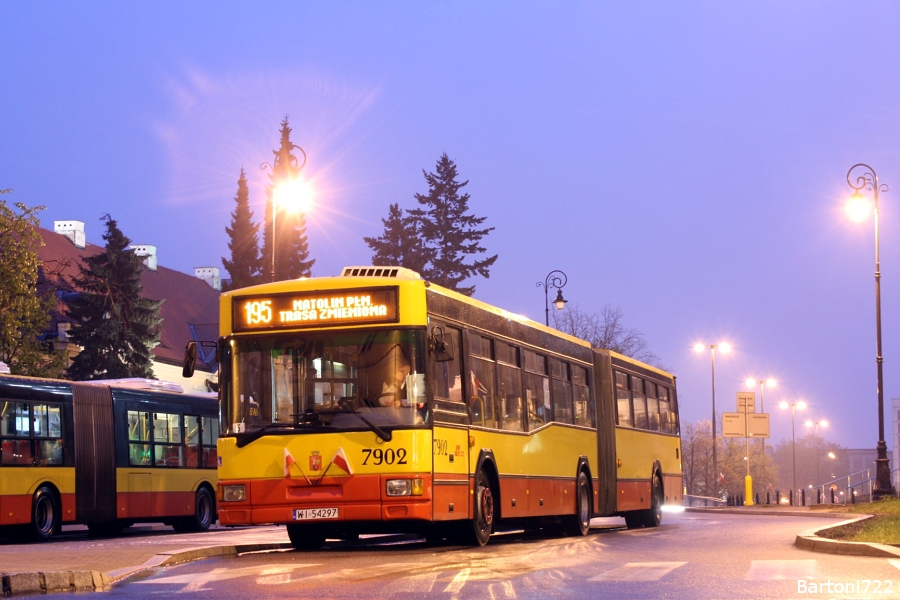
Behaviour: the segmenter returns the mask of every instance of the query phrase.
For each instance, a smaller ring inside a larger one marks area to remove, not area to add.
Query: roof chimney
[[[137,256],[143,258],[143,264],[151,271],[157,271],[157,247],[152,245],[130,245],[129,249],[133,250]]]
[[[85,222],[70,220],[68,221],[54,221],[54,231],[59,234],[63,235],[72,241],[75,246],[81,249],[85,248],[85,231],[84,233]]]
[[[219,268],[215,267],[199,267],[194,269],[195,273],[195,277],[204,281],[216,291],[221,291],[222,288]]]

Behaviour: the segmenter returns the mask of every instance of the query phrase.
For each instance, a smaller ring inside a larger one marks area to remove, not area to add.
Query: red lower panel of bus
[[[195,492],[117,492],[117,516],[121,519],[135,519],[155,517],[187,516],[194,513]]]
[[[442,474],[435,474],[434,483],[434,491],[433,520],[438,521],[468,519],[472,517],[472,503],[470,502],[472,481],[467,474]]]
[[[575,512],[575,479],[529,478],[521,478],[502,476],[500,480],[501,496],[501,516],[504,518],[544,516],[570,514]]]
[[[0,526],[6,525],[27,524],[31,522],[31,516],[33,495],[8,495],[0,496]],[[62,514],[62,522],[74,522],[76,517],[75,512],[75,494],[61,494]]]
[[[619,480],[617,483],[617,511],[622,512],[635,510],[648,509],[651,507],[651,484],[650,480]]]
[[[681,475],[663,475],[664,500],[666,504],[674,504],[681,505],[683,498],[683,479]]]
[[[316,485],[318,480],[292,479],[239,481],[220,481],[219,485],[243,484],[247,486],[250,502],[219,503],[219,521],[224,525],[279,523],[292,523],[294,509],[339,508],[338,521],[432,520],[432,483],[430,474],[405,475],[400,476],[380,475],[357,475],[346,477],[326,478]],[[419,478],[424,480],[424,494],[420,496],[408,496],[388,497],[385,492],[385,481],[393,478],[402,479]]]

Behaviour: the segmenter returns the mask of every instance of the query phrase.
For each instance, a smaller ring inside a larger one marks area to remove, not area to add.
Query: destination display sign
[[[289,329],[395,322],[399,320],[398,287],[379,287],[363,289],[303,292],[237,297],[233,301],[233,328],[235,332],[260,330]]]

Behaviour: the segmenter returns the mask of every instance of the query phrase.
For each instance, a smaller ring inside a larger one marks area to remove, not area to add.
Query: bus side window
[[[182,420],[181,415],[165,413],[154,413],[153,429],[154,433],[154,462],[155,466],[183,467],[181,424]]]
[[[551,420],[550,399],[550,381],[547,375],[547,358],[529,350],[523,350],[525,372],[525,397],[527,424],[527,430],[532,431],[541,427]]]
[[[569,364],[556,359],[551,359],[552,390],[553,396],[553,420],[562,423],[573,424],[573,409],[572,386],[569,380]]]
[[[492,428],[497,428],[494,407],[496,386],[494,368],[495,364],[492,359],[492,340],[470,332],[469,336],[470,344],[469,370],[470,386],[469,408],[472,424]]]
[[[628,427],[633,427],[633,420],[631,414],[631,399],[628,382],[628,375],[615,371],[615,378],[617,405],[618,425]]]
[[[219,426],[218,419],[214,417],[202,417],[202,435],[203,455],[202,468],[217,468],[217,440],[219,436]]]
[[[151,431],[150,416],[149,412],[137,411],[128,411],[127,415],[128,423],[129,455],[129,464],[135,466],[151,466],[151,448],[150,441]]]
[[[588,374],[586,368],[576,365],[572,365],[572,384],[575,415],[575,424],[592,428],[593,424],[588,381]]]
[[[503,430],[516,431],[523,431],[522,373],[519,367],[518,350],[515,346],[499,343],[497,347],[498,370],[500,389],[500,405],[499,416]]]
[[[660,431],[660,410],[657,392],[657,384],[649,381],[645,381],[645,388],[647,400],[648,428],[651,431]]]
[[[201,441],[200,422],[200,417],[187,415],[184,416],[185,444],[185,466],[189,468],[199,468],[200,464],[200,445]]]
[[[60,405],[37,404],[33,406],[34,425],[34,437],[45,438],[36,440],[37,464],[42,465],[63,465],[63,443],[61,429],[61,409]]]
[[[648,429],[648,424],[646,402],[646,398],[643,386],[643,380],[637,377],[631,376],[631,385],[634,422],[634,427],[645,430]]]
[[[658,394],[661,430],[665,433],[674,433],[672,421],[672,414],[670,411],[670,405],[668,395],[668,387],[659,384],[658,389]]]

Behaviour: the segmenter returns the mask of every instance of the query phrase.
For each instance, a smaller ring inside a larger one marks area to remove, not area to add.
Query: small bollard
[[[769,505],[771,504],[770,499],[770,492],[767,491],[766,494],[766,504]]]
[[[758,491],[755,496],[755,502],[758,506],[760,503],[760,496]]]
[[[822,491],[819,487],[816,491],[817,499],[816,503],[818,504],[822,504]]]
[[[789,505],[792,506],[794,505],[794,491],[795,490],[791,489],[789,495]]]
[[[830,490],[831,494],[831,503],[834,504],[835,502],[835,490],[833,489]]]
[[[780,505],[781,503],[781,499],[780,490],[776,490],[775,493],[775,501],[776,505]]]
[[[802,489],[804,490],[801,490],[801,505],[805,507],[806,505],[806,489]]]
[[[849,494],[851,499],[851,504],[855,504],[855,497],[854,490],[851,488],[847,490]]]

